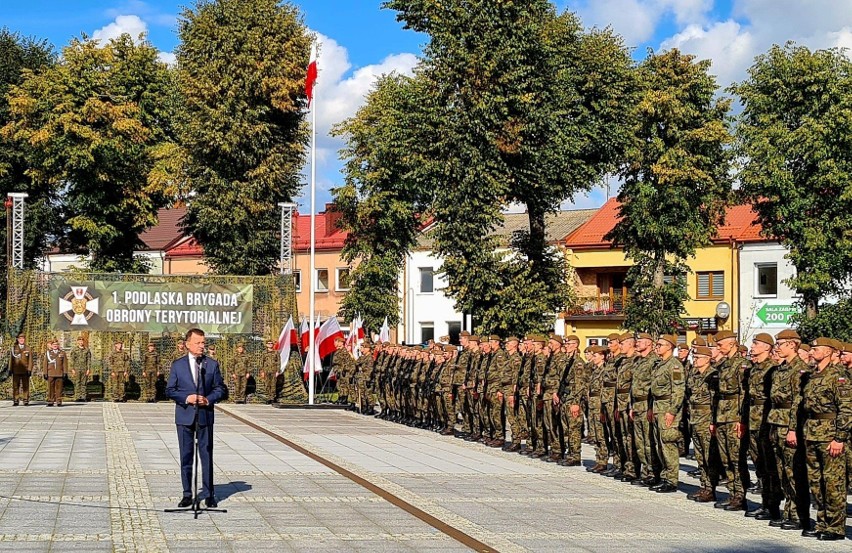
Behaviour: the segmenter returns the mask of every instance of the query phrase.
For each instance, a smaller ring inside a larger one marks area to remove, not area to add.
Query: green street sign
[[[755,314],[756,319],[764,326],[789,326],[791,317],[799,312],[798,308],[794,305],[790,304],[774,303],[765,303]]]

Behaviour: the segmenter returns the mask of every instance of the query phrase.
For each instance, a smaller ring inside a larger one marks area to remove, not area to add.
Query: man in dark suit
[[[218,362],[204,355],[205,343],[205,333],[199,329],[191,329],[186,335],[186,348],[189,354],[173,360],[166,388],[166,396],[176,403],[175,416],[179,444],[183,495],[178,507],[188,507],[192,505],[192,482],[194,437],[197,431],[200,463],[202,467],[202,491],[196,501],[205,500],[205,506],[212,508],[218,507],[213,492],[213,442],[214,404],[227,398],[228,392],[223,380]]]

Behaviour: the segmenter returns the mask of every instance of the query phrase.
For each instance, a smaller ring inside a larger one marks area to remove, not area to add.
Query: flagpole
[[[316,275],[315,264],[316,194],[316,122],[317,100],[316,89],[314,88],[311,103],[311,181],[310,185],[311,193],[310,207],[311,211],[310,252],[310,276],[309,319],[309,339],[308,358],[311,362],[309,373],[309,405],[315,405],[315,377],[316,367],[313,366],[315,361],[315,339],[314,335]]]

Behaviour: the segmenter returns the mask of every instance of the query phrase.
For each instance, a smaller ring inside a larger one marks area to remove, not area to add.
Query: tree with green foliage
[[[91,254],[90,268],[97,271],[147,272],[146,263],[132,254],[141,244],[139,234],[156,223],[156,210],[167,203],[159,187],[149,185],[148,176],[155,164],[152,152],[155,147],[171,139],[172,104],[166,100],[173,83],[168,67],[158,60],[158,50],[141,37],[136,40],[125,34],[104,44],[85,37],[73,40],[63,51],[59,63],[36,70],[25,70],[22,82],[9,91],[10,121],[3,127],[3,136],[21,148],[28,167],[26,172],[36,185],[61,195],[67,231],[67,247],[72,251]]]
[[[24,192],[28,194],[25,222],[24,266],[32,269],[45,250],[49,241],[56,237],[61,226],[60,211],[56,208],[57,197],[55,188],[38,185],[27,173],[27,164],[23,149],[0,132],[0,194],[5,198],[8,192]],[[52,46],[45,40],[22,36],[3,27],[0,31],[0,130],[12,120],[7,95],[11,87],[21,84],[24,77],[24,70],[37,71],[55,64],[57,56]],[[5,246],[0,252],[0,298],[5,298],[7,255]],[[4,209],[0,214],[0,241],[6,245],[6,213]]]
[[[267,274],[276,269],[279,251],[277,203],[291,201],[300,187],[300,172],[304,163],[309,131],[305,119],[304,81],[311,39],[296,6],[275,0],[199,0],[193,7],[184,10],[179,26],[180,44],[176,51],[181,96],[184,104],[179,134],[185,160],[180,177],[188,192],[185,228],[203,247],[206,262],[218,273],[254,275]]]
[[[366,152],[376,153],[373,171],[390,171],[382,179],[414,184],[419,202],[412,210],[434,218],[435,251],[443,260],[442,270],[448,277],[447,295],[455,299],[457,309],[473,314],[481,330],[508,333],[547,329],[553,322],[545,313],[557,313],[569,304],[565,257],[546,242],[545,216],[578,193],[589,189],[617,164],[629,137],[627,105],[632,95],[632,63],[620,39],[607,31],[584,31],[573,13],[558,14],[550,1],[538,0],[526,2],[395,0],[385,3],[407,27],[430,36],[415,77],[417,101],[406,101],[419,125],[407,126],[393,119],[359,141]],[[493,233],[502,222],[501,207],[513,202],[525,203],[530,221],[529,230],[515,236],[509,251],[499,252]],[[365,190],[357,201],[364,201],[377,192]],[[430,204],[428,213],[418,208]]]
[[[652,53],[637,67],[642,93],[634,111],[633,141],[627,153],[627,162],[620,172],[623,182],[619,195],[619,221],[606,238],[624,249],[625,255],[635,263],[627,273],[632,295],[626,306],[625,327],[658,334],[675,330],[689,295],[685,289],[686,259],[695,255],[696,249],[709,244],[722,220],[731,189],[729,112],[731,100],[714,98],[717,91],[716,79],[708,73],[710,61],[699,61],[674,49],[661,54]]]
[[[739,172],[742,196],[752,202],[765,236],[776,239],[788,249],[788,256],[797,273],[786,282],[803,298],[805,318],[817,317],[820,300],[829,295],[846,295],[852,273],[852,60],[841,50],[812,50],[789,43],[784,46],[774,46],[766,53],[757,57],[746,80],[730,88],[742,99],[744,109],[738,120],[736,146],[738,158],[742,160]]]

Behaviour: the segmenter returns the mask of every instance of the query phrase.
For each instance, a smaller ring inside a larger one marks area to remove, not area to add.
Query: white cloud
[[[705,22],[707,13],[713,8],[713,0],[569,0],[567,8],[576,11],[580,16],[585,26],[610,27],[623,36],[628,45],[633,46],[651,39],[663,18],[669,14],[673,15],[677,23],[683,25]]]
[[[147,35],[148,29],[147,25],[138,15],[118,15],[113,22],[97,30],[92,34],[92,38],[106,43],[108,40],[117,38],[126,33],[136,40],[141,33]]]
[[[711,73],[717,75],[717,82],[723,87],[743,77],[747,68],[751,65],[755,52],[755,41],[750,32],[735,21],[726,21],[712,24],[706,29],[698,25],[690,25],[679,33],[665,40],[661,45],[662,50],[677,48],[683,52],[693,54],[700,60],[707,59],[712,61]]]
[[[176,64],[176,55],[172,52],[160,51],[158,55],[158,60],[168,65],[173,66]]]

